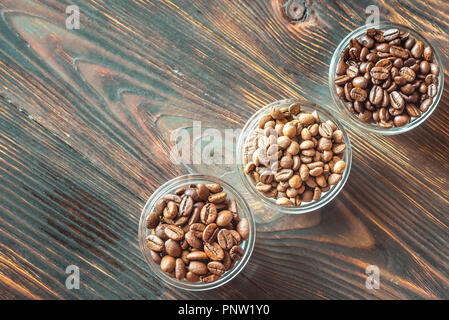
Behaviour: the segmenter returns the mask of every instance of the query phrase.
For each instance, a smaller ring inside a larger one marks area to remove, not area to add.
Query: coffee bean
[[[437,92],[437,86],[434,84],[430,84],[428,87],[428,88],[427,92],[428,96],[432,98],[436,96]]]
[[[205,242],[207,243],[204,243],[204,251],[211,260],[218,261],[222,260],[224,257],[224,252],[220,245],[216,242],[210,243]],[[244,250],[239,247],[237,248],[239,248],[243,251]]]
[[[185,277],[187,281],[192,282],[196,282],[200,281],[200,277],[194,273],[189,271],[190,272],[187,272]]]
[[[221,227],[223,227],[229,224],[232,220],[232,213],[228,210],[224,210],[219,212],[216,220],[216,224]]]
[[[150,250],[150,253],[151,257],[156,264],[160,264],[161,260],[161,258],[160,253],[156,252],[157,251]]]
[[[203,244],[201,240],[195,236],[195,235],[192,231],[188,231],[190,232],[185,233],[185,239],[187,242],[192,248],[199,249],[201,248]]]
[[[153,251],[158,252],[160,252],[164,250],[164,242],[161,238],[156,235],[153,235],[151,234],[146,237],[146,246]]]
[[[412,82],[415,78],[416,76],[415,71],[408,67],[404,67],[399,70],[399,75],[404,78],[407,82]]]
[[[181,216],[188,216],[192,212],[194,203],[192,197],[188,196],[186,197],[184,197],[180,204],[180,212]]]
[[[250,229],[248,220],[245,218],[244,218],[240,220],[240,221],[237,225],[236,230],[240,235],[243,240],[247,240],[249,237],[249,233]]]
[[[353,88],[350,93],[351,98],[357,101],[362,102],[366,100],[367,96],[367,92],[363,89],[359,87],[355,87],[357,88]]]
[[[164,217],[167,219],[173,219],[177,216],[178,212],[178,207],[175,201],[169,201],[163,212]]]
[[[217,237],[219,230],[218,226],[214,223],[210,223],[205,227],[201,237],[202,237],[203,241],[206,242],[211,243],[215,241]]]
[[[390,100],[391,106],[395,109],[401,109],[405,106],[405,102],[404,99],[400,93],[396,91],[392,91],[394,92],[390,93]]]
[[[208,201],[213,204],[221,203],[226,200],[227,194],[224,192],[221,192],[213,194],[208,197]]]
[[[383,67],[375,67],[371,69],[370,74],[373,79],[380,80],[384,80],[388,78],[389,76],[389,70]]]
[[[182,251],[181,248],[181,247],[177,241],[170,239],[168,239],[165,243],[165,252],[169,255],[173,257],[178,257],[180,256]]]
[[[193,273],[197,275],[205,275],[208,273],[208,269],[205,263],[198,261],[191,261],[188,266],[188,270]]]
[[[406,105],[406,110],[407,114],[411,117],[420,117],[421,113],[419,109],[413,104],[410,104],[410,103]]]
[[[162,271],[167,272],[173,272],[175,268],[176,263],[174,258],[172,256],[166,255],[161,259],[160,266]]]
[[[167,237],[176,241],[178,241],[182,240],[184,236],[184,232],[183,229],[179,228],[178,226],[172,225],[167,225],[164,230]]]
[[[409,122],[410,118],[408,114],[402,114],[394,117],[394,123],[396,127],[398,127],[403,126]]]
[[[399,36],[399,30],[395,28],[391,28],[393,29],[390,29],[383,31],[383,37],[384,41],[391,41],[395,39]]]
[[[201,238],[203,234],[203,232],[206,227],[204,224],[200,223],[194,223],[190,225],[189,230],[191,232],[196,236],[194,237]]]
[[[146,228],[151,229],[155,228],[159,223],[159,215],[155,212],[151,212],[148,216],[145,224]]]
[[[211,183],[213,184],[208,184],[204,185],[209,189],[210,192],[215,193],[219,193],[223,191],[223,189],[221,185],[216,183]]]
[[[215,274],[211,274],[206,276],[201,276],[200,279],[201,282],[206,283],[210,283],[214,282],[218,280],[220,276]]]
[[[208,260],[208,257],[204,251],[191,251],[193,252],[189,252],[186,257],[189,261],[197,261]]]
[[[215,221],[217,216],[217,211],[216,206],[212,203],[206,203],[208,204],[204,205],[201,211],[200,217],[202,222],[205,224],[209,224]]]
[[[233,246],[230,251],[230,255],[232,260],[239,260],[243,257],[244,253],[243,249],[239,246]]]
[[[423,42],[418,40],[418,42],[417,40],[411,50],[411,54],[412,54],[414,58],[419,59],[422,57],[424,49],[424,44]]]
[[[182,259],[178,258],[175,262],[175,275],[178,280],[183,280],[185,277],[186,273],[186,269],[184,261]]]
[[[234,244],[234,240],[230,230],[225,229],[221,229],[218,233],[217,235],[217,239],[218,243],[222,248],[226,250],[230,250]]]
[[[220,262],[216,261],[212,261],[208,263],[207,267],[208,269],[212,274],[220,276],[224,274],[226,270],[225,266]]]

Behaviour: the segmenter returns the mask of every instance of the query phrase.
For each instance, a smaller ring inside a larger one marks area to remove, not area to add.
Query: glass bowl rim
[[[356,127],[364,129],[370,132],[385,135],[395,135],[407,132],[419,126],[427,120],[435,110],[439,103],[444,91],[444,70],[442,67],[439,51],[435,49],[430,40],[421,35],[421,33],[405,25],[386,21],[381,21],[377,24],[366,24],[359,27],[348,33],[338,45],[333,54],[329,68],[328,75],[328,84],[333,102],[338,106],[339,111],[344,117],[348,119],[351,124],[355,124]],[[392,27],[397,28],[401,31],[403,30],[408,32],[414,37],[424,42],[425,46],[430,46],[432,49],[434,57],[434,62],[438,65],[440,72],[438,76],[438,93],[433,99],[432,104],[426,112],[422,113],[421,117],[415,119],[404,126],[400,127],[386,128],[382,128],[377,125],[367,124],[357,119],[347,108],[342,100],[337,96],[334,82],[335,78],[335,70],[340,59],[340,55],[344,48],[348,45],[350,40],[358,36],[363,32],[370,28],[376,28],[381,29],[390,28]]]
[[[196,173],[191,173],[174,177],[157,188],[150,196],[141,212],[139,223],[138,237],[140,250],[146,262],[153,274],[163,282],[168,285],[181,289],[191,291],[203,291],[217,288],[229,282],[237,276],[244,268],[247,264],[254,250],[256,237],[256,227],[254,215],[248,204],[244,198],[233,186],[219,178],[208,175]],[[147,214],[153,210],[156,202],[162,195],[183,185],[187,185],[193,181],[203,181],[213,183],[220,183],[225,191],[228,191],[228,196],[232,194],[232,199],[237,200],[240,217],[247,218],[250,226],[249,238],[246,242],[245,252],[242,258],[237,262],[236,267],[228,271],[216,281],[209,283],[204,283],[198,282],[192,283],[185,280],[181,281],[171,277],[166,274],[160,269],[159,265],[154,262],[151,257],[145,244],[145,240],[148,231],[145,226],[145,221]]]
[[[287,98],[289,99],[278,100],[265,105],[254,113],[245,124],[240,134],[237,145],[237,170],[241,179],[247,190],[254,194],[257,194],[257,199],[260,199],[265,206],[283,213],[295,215],[305,214],[319,209],[323,207],[333,200],[340,192],[346,183],[349,177],[352,165],[352,149],[350,140],[345,128],[339,120],[333,115],[333,111],[326,107],[317,104],[308,100],[300,98]],[[320,117],[322,113],[325,118],[332,120],[343,133],[346,146],[344,157],[346,164],[346,168],[340,181],[325,193],[325,197],[317,201],[308,202],[309,205],[296,207],[291,206],[285,207],[278,205],[272,200],[264,195],[256,189],[249,177],[242,171],[245,165],[243,156],[244,156],[243,148],[248,136],[249,130],[257,125],[257,120],[273,106],[287,105],[297,101],[301,105],[318,110]]]

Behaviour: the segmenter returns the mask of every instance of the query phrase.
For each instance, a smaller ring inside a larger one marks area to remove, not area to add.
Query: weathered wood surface
[[[449,3],[444,1],[306,1],[307,10],[301,22],[291,23],[280,11],[281,1],[59,1],[0,0],[0,220],[0,298],[89,299],[97,298],[180,299],[270,298],[321,299],[449,298],[449,86],[446,69],[446,89],[438,108],[425,124],[409,133],[394,137],[380,137],[349,128],[354,154],[351,176],[341,194],[323,210],[321,225],[308,229],[298,229],[293,217],[282,217],[270,223],[260,225],[253,257],[241,275],[225,286],[211,292],[193,293],[168,288],[154,277],[142,258],[137,241],[137,226],[140,212],[146,200],[157,187],[169,178],[194,170],[210,171],[211,167],[194,168],[176,167],[167,161],[171,130],[201,119],[203,126],[240,128],[255,110],[272,101],[288,97],[303,97],[332,108],[327,83],[328,66],[334,49],[345,35],[365,22],[365,8],[372,3],[380,6],[381,18],[417,28],[439,48],[444,67],[449,64]],[[65,7],[76,3],[81,9],[81,30],[65,29]],[[368,291],[365,286],[365,267],[376,264],[380,269],[381,289]],[[67,290],[65,268],[73,263],[81,269],[81,289]]]

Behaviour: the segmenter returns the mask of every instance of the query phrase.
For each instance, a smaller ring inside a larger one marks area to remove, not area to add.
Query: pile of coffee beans
[[[249,238],[250,227],[247,219],[239,217],[237,201],[228,199],[220,184],[192,184],[178,189],[172,194],[166,194],[158,200],[155,206],[155,211],[150,213],[146,220],[146,227],[150,232],[146,239],[146,245],[150,250],[152,259],[170,276],[180,280],[186,279],[191,282],[211,283],[217,280],[243,256],[244,251],[240,244]]]
[[[423,42],[412,37],[409,33],[395,28],[386,30],[379,30],[371,27],[362,35],[350,40],[350,45],[341,53],[339,62],[336,68],[335,82],[337,95],[346,102],[349,110],[357,115],[360,121],[377,124],[382,128],[400,127],[406,125],[413,118],[417,118],[428,110],[437,94],[438,84],[439,66],[435,63],[432,47],[426,46]]]
[[[327,191],[341,180],[346,164],[343,158],[346,145],[343,140],[344,134],[331,120],[321,121],[317,111],[310,112],[302,110],[300,104],[294,103],[289,106],[283,107],[272,107],[268,112],[259,118],[258,125],[253,134],[249,137],[245,146],[244,158],[245,164],[244,173],[250,176],[258,191],[270,198],[275,198],[277,204],[283,206],[300,206],[303,202],[318,201],[321,197],[322,193]]]

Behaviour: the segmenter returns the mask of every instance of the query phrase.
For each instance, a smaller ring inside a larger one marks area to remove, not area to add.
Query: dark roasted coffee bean
[[[390,100],[391,106],[395,109],[399,109],[404,108],[405,104],[404,98],[402,96],[399,92],[395,91],[394,90],[391,94],[390,92]]]
[[[416,74],[415,73],[411,68],[407,67],[404,67],[399,70],[399,75],[404,78],[407,82],[412,82],[415,78]]]
[[[407,59],[409,55],[406,49],[403,48],[399,46],[391,46],[390,48],[390,52],[393,56],[398,57],[403,59]]]
[[[399,37],[399,30],[394,28],[392,29],[390,29],[383,31],[383,35],[384,41],[391,41]]]
[[[403,126],[407,124],[409,122],[410,118],[408,115],[409,114],[403,114],[394,117],[394,125],[397,127]]]
[[[418,42],[417,40],[411,50],[411,54],[412,54],[414,58],[419,59],[422,57],[424,49],[424,44],[423,42],[418,40]]]
[[[204,251],[202,251],[196,250],[198,251],[193,251],[187,254],[186,258],[190,261],[201,261],[208,260],[208,257]]]
[[[383,97],[383,90],[380,86],[374,85],[370,91],[369,98],[370,102],[375,105],[379,105],[382,101]]]
[[[162,271],[169,273],[174,271],[175,270],[176,260],[172,256],[166,255],[161,259],[160,266]]]
[[[406,105],[406,110],[407,114],[411,117],[420,117],[421,113],[419,109],[413,104],[410,104],[410,103]]]
[[[351,98],[355,100],[360,102],[364,102],[365,101],[367,97],[367,93],[364,89],[357,87],[358,88],[353,88],[350,93]]]
[[[173,194],[167,194],[162,197],[162,199],[168,201],[172,201],[176,203],[180,203],[181,201],[181,197],[177,196],[179,195]]]

